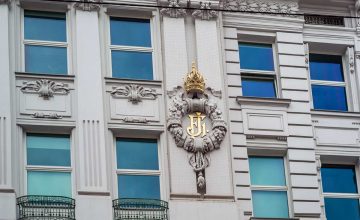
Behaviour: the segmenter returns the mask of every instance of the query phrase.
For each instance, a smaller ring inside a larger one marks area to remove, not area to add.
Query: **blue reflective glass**
[[[159,170],[158,159],[158,154],[157,141],[152,139],[126,139],[122,138],[117,140],[116,144],[117,166],[118,169],[135,169],[154,170]]]
[[[34,11],[25,11],[24,24],[24,35],[25,39],[32,40],[56,41],[62,42],[66,42],[66,17],[65,13],[44,12]]]
[[[152,80],[153,78],[152,55],[152,53],[148,52],[141,52],[119,51],[112,51],[111,56],[112,54],[112,76],[116,78],[142,79],[147,80]]]
[[[70,140],[69,136],[61,135],[50,135],[32,134],[28,134],[26,139],[27,153],[27,164],[30,165],[53,166],[71,166],[70,151]]]
[[[156,199],[160,199],[160,189],[159,176],[132,175],[118,175],[118,194],[119,198],[139,198]]]
[[[274,70],[274,65],[273,54],[272,45],[257,44],[241,43],[239,44],[240,64],[241,69],[263,70],[272,71]]]
[[[355,170],[353,166],[346,166],[332,165],[334,166],[328,165],[323,165],[321,169],[323,192],[338,193],[356,193],[358,192],[357,187]]]
[[[343,111],[347,111],[347,105],[346,92],[345,87],[335,86],[334,86],[312,85],[312,92],[314,109],[331,110]]]
[[[289,212],[287,198],[287,192],[279,191],[259,191],[255,190],[257,191],[252,191],[252,200],[253,204],[254,214],[255,217],[272,218],[288,218],[289,216]]]
[[[342,57],[340,56],[328,55],[314,54],[310,54],[309,58],[310,60],[310,71],[311,79],[314,80],[336,81],[340,81],[342,82],[344,81],[343,72],[342,61]]]
[[[326,219],[329,220],[360,220],[359,201],[358,199],[347,199],[329,198],[325,198],[325,207]]]
[[[271,157],[250,157],[249,160],[250,171],[251,183],[252,185],[275,186],[286,186],[285,173],[283,158]]]
[[[67,172],[57,172],[37,171],[29,171],[27,174],[27,195],[43,195],[64,196],[71,197],[71,173]]]
[[[266,98],[275,98],[276,96],[274,81],[274,80],[251,79],[249,79],[251,78],[242,78],[242,88],[243,96],[261,97]]]
[[[58,74],[62,75],[67,74],[67,48],[59,47],[41,46],[37,46],[25,45],[25,72],[39,73],[54,74]]]
[[[150,24],[150,20],[142,19],[117,18],[116,18],[111,18],[110,22],[111,36],[111,44],[114,45],[137,46],[146,47],[151,47],[151,39]]]

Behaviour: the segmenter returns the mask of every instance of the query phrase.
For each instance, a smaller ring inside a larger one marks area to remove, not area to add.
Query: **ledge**
[[[185,199],[185,200],[190,199],[204,200],[219,201],[226,201],[233,202],[235,201],[235,197],[234,196],[224,195],[210,195],[206,194],[203,196],[202,196],[199,194],[170,194],[170,198],[173,200],[178,199],[178,200]]]
[[[311,111],[311,115],[314,116],[328,116],[345,117],[359,117],[360,120],[360,112],[341,111],[337,111],[321,110],[316,110],[312,109]]]
[[[236,98],[236,102],[240,105],[257,105],[257,106],[261,105],[265,106],[282,107],[289,107],[290,103],[291,103],[291,99],[270,98],[249,97],[243,96],[237,96]]]
[[[42,74],[27,72],[15,72],[16,79],[17,78],[32,78],[37,79],[42,78],[60,80],[65,80],[74,81],[75,76],[73,75],[64,75],[46,74]]]
[[[134,84],[151,85],[157,85],[162,84],[162,81],[160,80],[149,80],[131,79],[121,78],[105,77],[106,84],[107,83],[117,83],[130,84]]]
[[[255,217],[251,217],[250,220],[299,220],[299,218],[263,218]]]

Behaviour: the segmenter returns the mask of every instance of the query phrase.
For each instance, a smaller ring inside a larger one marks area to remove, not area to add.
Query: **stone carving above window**
[[[154,100],[156,99],[158,94],[157,94],[155,89],[151,88],[146,88],[142,86],[133,84],[122,86],[113,88],[113,91],[111,91],[111,95],[115,98],[128,98],[131,103],[136,104],[142,101],[142,99],[150,99]]]
[[[45,79],[40,79],[40,80],[25,82],[24,81],[24,85],[19,89],[24,93],[38,93],[39,97],[43,97],[45,101],[46,100],[50,99],[49,98],[54,96],[54,94],[63,95],[64,95],[68,94],[70,89],[69,90],[68,85],[60,82],[57,82]]]
[[[102,0],[79,0],[79,2],[75,3],[74,7],[79,10],[88,11],[99,11],[101,7]]]
[[[218,12],[212,9],[211,4],[211,2],[200,2],[200,9],[195,10],[192,14],[193,17],[198,18],[204,20],[216,19],[218,16]]]
[[[209,153],[214,150],[219,149],[221,144],[225,137],[227,130],[227,125],[216,103],[216,97],[210,91],[215,91],[211,89],[205,89],[204,77],[197,71],[193,63],[192,71],[187,76],[183,87],[179,86],[168,92],[171,102],[169,109],[169,115],[167,121],[167,128],[174,139],[176,146],[189,152],[189,162],[196,174],[196,181],[198,192],[203,195],[206,191],[205,168],[210,165],[210,160]],[[183,121],[185,117],[189,117],[190,121],[189,127],[183,128]],[[206,118],[211,120],[209,131],[206,125]]]
[[[180,0],[168,0],[168,5],[162,9],[160,10],[161,14],[166,15],[170,17],[177,18],[186,16],[186,9],[181,8],[180,4]]]
[[[224,3],[224,9],[227,10],[235,10],[242,11],[257,12],[261,13],[262,12],[273,13],[294,14],[298,13],[299,11],[299,7],[297,2],[288,1],[284,0],[274,1],[268,1],[246,0],[225,0]]]

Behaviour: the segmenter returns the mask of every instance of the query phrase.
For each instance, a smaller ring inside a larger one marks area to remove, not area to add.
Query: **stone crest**
[[[227,130],[227,126],[223,118],[222,113],[218,108],[216,101],[219,97],[213,95],[213,90],[209,88],[205,89],[205,82],[203,76],[197,70],[193,62],[192,70],[186,77],[183,87],[179,86],[167,94],[172,99],[169,110],[169,117],[167,121],[167,128],[173,137],[175,141],[176,146],[189,152],[189,162],[196,174],[196,181],[198,192],[202,195],[206,193],[206,189],[205,168],[210,165],[210,160],[209,153],[214,150],[219,149],[222,142],[225,137]],[[187,116],[190,120],[190,124],[187,128],[183,128],[182,122]],[[206,117],[210,122],[209,129],[208,131],[205,122]]]

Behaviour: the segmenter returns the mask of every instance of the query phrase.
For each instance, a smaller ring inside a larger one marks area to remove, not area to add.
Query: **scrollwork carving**
[[[38,93],[39,97],[43,97],[45,101],[49,99],[49,98],[54,96],[54,94],[62,95],[67,94],[69,93],[69,89],[67,85],[66,84],[45,79],[41,79],[39,80],[27,82],[24,82],[24,84],[20,89],[22,92],[27,93]]]
[[[136,104],[142,101],[142,99],[150,99],[154,100],[157,98],[157,94],[155,89],[151,88],[146,88],[142,86],[133,84],[123,86],[119,87],[114,87],[112,92],[111,90],[110,94],[114,97],[117,98],[128,98],[131,103]]]
[[[186,16],[186,9],[182,9],[180,6],[180,4],[179,0],[168,0],[168,6],[160,10],[160,12],[161,14],[166,15],[173,18],[177,18]]]
[[[249,0],[226,0],[224,3],[224,9],[226,10],[230,10],[254,12],[274,13],[280,13],[284,15],[289,14],[295,14],[299,12],[299,7],[297,2],[277,1],[278,2],[271,1],[267,2],[263,1]]]

